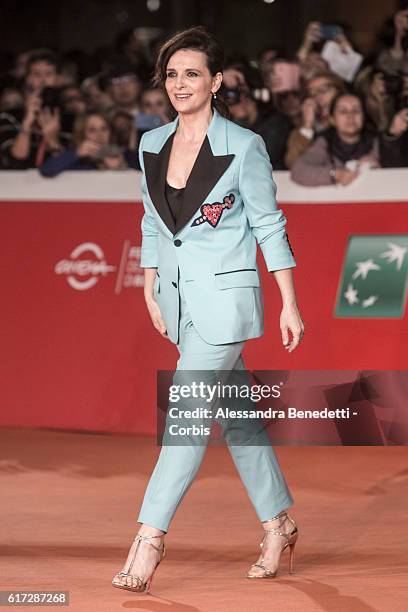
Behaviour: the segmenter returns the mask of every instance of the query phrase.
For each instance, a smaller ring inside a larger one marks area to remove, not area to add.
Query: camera
[[[60,107],[60,92],[58,88],[54,87],[46,87],[41,91],[42,107],[47,107],[53,109]]]
[[[323,39],[330,40],[335,38],[343,33],[343,31],[341,27],[337,25],[323,24],[322,24],[320,28],[320,31]]]
[[[239,104],[241,100],[242,90],[238,87],[227,87],[221,86],[220,93],[227,104],[228,105],[232,105]]]

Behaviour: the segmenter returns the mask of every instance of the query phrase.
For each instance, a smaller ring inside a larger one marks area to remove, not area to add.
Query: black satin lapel
[[[143,156],[145,168],[145,174],[148,191],[152,201],[159,215],[173,235],[175,232],[175,224],[165,196],[165,184],[168,164],[174,133],[172,133],[168,138],[159,153],[144,151]]]
[[[177,232],[183,228],[204,202],[207,196],[225,172],[235,156],[234,154],[214,156],[207,136],[204,141],[187,183],[183,197],[183,206],[174,231]]]

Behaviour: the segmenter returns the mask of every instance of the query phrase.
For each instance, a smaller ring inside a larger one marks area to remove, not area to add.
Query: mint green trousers
[[[168,433],[170,425],[176,423],[174,419],[167,418],[161,451],[147,487],[137,521],[167,532],[178,507],[191,485],[198,471],[207,448],[205,440],[202,436],[193,436],[189,439],[185,437],[181,445],[173,444]],[[236,467],[260,521],[266,521],[293,504],[293,499],[280,467],[278,460],[264,428],[257,428],[249,442],[233,444],[238,422],[220,418],[219,423]],[[184,296],[181,282],[179,286],[180,297],[179,342],[177,346],[180,354],[173,382],[185,382],[185,371],[199,371],[206,383],[215,383],[214,377],[218,371],[245,370],[241,354],[245,341],[220,345],[212,345],[205,342],[198,334],[191,319]],[[199,425],[201,421],[195,419],[194,423]]]

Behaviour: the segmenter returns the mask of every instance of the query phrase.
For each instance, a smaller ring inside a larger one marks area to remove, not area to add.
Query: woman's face
[[[136,74],[129,74],[116,77],[111,79],[108,87],[109,93],[116,104],[123,105],[132,105],[136,104],[141,92],[142,87],[139,79]]]
[[[160,90],[148,90],[143,93],[142,96],[141,106],[142,110],[145,114],[162,116],[166,114],[168,104],[167,103],[164,93]]]
[[[301,75],[303,79],[308,80],[312,79],[316,73],[329,70],[329,65],[323,58],[320,53],[314,52],[310,52],[304,62],[302,62],[301,67]]]
[[[0,97],[0,111],[7,111],[18,108],[24,108],[24,98],[21,92],[17,89],[11,87],[4,90]]]
[[[207,66],[205,54],[201,51],[186,49],[180,49],[172,55],[167,64],[165,87],[171,103],[177,113],[193,114],[211,105],[212,92],[216,92],[220,87],[222,79],[222,73],[218,72],[213,78]]]
[[[352,95],[345,95],[340,98],[337,103],[332,118],[332,122],[340,136],[351,137],[356,136],[361,133],[364,123],[364,115],[360,100]]]
[[[102,91],[99,87],[97,83],[89,78],[81,85],[81,90],[85,97],[87,106],[88,106],[92,109],[97,109],[99,110],[110,107],[114,104],[109,95]]]
[[[26,86],[33,91],[39,91],[46,87],[55,87],[57,84],[57,71],[56,66],[45,60],[38,60],[31,65],[25,81]]]
[[[65,111],[70,112],[75,114],[79,114],[85,112],[86,108],[84,97],[81,92],[79,88],[75,87],[71,87],[65,89],[61,95],[61,103]]]
[[[337,92],[337,90],[333,82],[325,77],[317,77],[310,80],[307,86],[308,95],[313,98],[316,102],[318,106],[323,113],[328,112],[329,107]]]
[[[101,145],[105,145],[109,143],[110,133],[109,127],[104,118],[97,115],[92,115],[87,118],[84,131],[85,140],[89,140],[93,142]]]
[[[278,95],[278,105],[281,111],[295,122],[297,118],[301,115],[301,102],[299,93],[295,91],[288,91]]]

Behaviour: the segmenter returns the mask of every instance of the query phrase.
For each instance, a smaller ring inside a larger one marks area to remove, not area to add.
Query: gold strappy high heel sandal
[[[275,535],[284,536],[287,540],[282,549],[278,561],[279,565],[280,558],[284,550],[289,546],[290,548],[289,573],[294,573],[294,551],[296,542],[298,538],[298,529],[294,520],[284,511],[269,520],[274,520],[279,518],[282,519],[277,527],[267,530],[265,528],[265,534],[260,546],[262,551],[263,544],[268,533],[271,533]],[[273,571],[267,568],[264,564],[264,560],[262,557],[260,563],[255,563],[250,567],[258,567],[263,570],[263,574],[252,574],[248,571],[247,578],[275,578],[278,570]],[[293,528],[288,534],[280,530],[286,520],[291,521]]]
[[[160,548],[151,543],[149,539],[158,538],[162,538],[165,534],[150,536],[144,536],[138,534],[134,541],[138,543],[135,550],[127,572],[118,572],[114,577],[111,584],[115,587],[134,592],[140,592],[148,594],[150,590],[151,583],[156,570],[166,553],[164,542]],[[149,544],[156,550],[159,552],[159,558],[150,576],[145,583],[137,576],[133,575],[130,573],[134,563],[139,546],[141,541],[145,541]],[[132,580],[132,587],[126,584],[120,584],[114,581],[117,577],[121,578],[130,576]],[[137,584],[134,584],[135,580]]]

